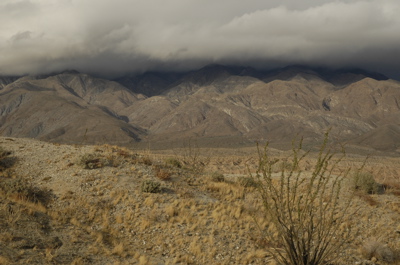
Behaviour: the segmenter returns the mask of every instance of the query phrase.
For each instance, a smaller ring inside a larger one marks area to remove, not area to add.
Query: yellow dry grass
[[[272,261],[266,250],[270,245],[262,236],[259,227],[273,231],[262,211],[262,203],[255,188],[241,186],[236,182],[239,177],[247,174],[248,169],[253,170],[257,167],[257,156],[208,156],[202,159],[207,162],[202,172],[192,172],[190,168],[166,167],[165,160],[171,158],[171,154],[165,155],[146,153],[145,160],[140,153],[114,146],[74,147],[57,146],[38,142],[52,152],[51,164],[54,170],[43,175],[42,169],[32,167],[28,177],[23,162],[29,156],[40,155],[35,147],[36,141],[23,142],[25,148],[21,151],[22,142],[16,141],[4,141],[0,143],[6,149],[11,149],[20,162],[14,166],[13,171],[36,187],[51,190],[52,200],[46,205],[26,201],[10,196],[1,196],[0,213],[0,225],[1,229],[0,244],[2,248],[0,264],[267,264]],[[376,158],[368,159],[365,169],[373,174],[377,182],[388,186],[387,193],[357,196],[352,206],[358,211],[343,222],[341,229],[353,228],[351,237],[337,264],[352,264],[365,260],[360,250],[371,238],[379,237],[380,241],[395,253],[400,249],[400,197],[396,192],[400,191],[398,158]],[[71,161],[78,159],[82,148],[87,148],[112,162],[108,166],[91,170],[85,169]],[[145,193],[141,191],[141,184],[145,179],[162,182],[162,191],[158,193]],[[336,173],[349,167],[356,168],[363,164],[363,156],[352,156],[340,163]],[[224,173],[225,182],[213,182],[210,176],[215,170]],[[157,175],[157,168],[153,165],[158,165],[170,174],[169,180],[161,180]],[[311,156],[301,166],[305,171],[315,162]],[[276,157],[283,160],[287,158],[287,154],[276,152]],[[173,158],[179,160],[181,156],[174,154]],[[381,259],[379,264],[389,264]],[[393,259],[390,264],[400,264]]]

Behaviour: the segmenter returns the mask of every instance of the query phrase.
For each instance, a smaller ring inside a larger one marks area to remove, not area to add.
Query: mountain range
[[[344,143],[355,150],[377,150],[387,152],[400,152],[400,81],[389,79],[380,73],[371,73],[358,69],[334,70],[301,66],[290,66],[269,71],[260,71],[249,67],[210,65],[200,69],[183,73],[167,72],[148,72],[140,74],[131,74],[112,80],[93,76],[72,70],[47,75],[12,77],[0,76],[0,136],[26,137],[61,143],[82,143],[91,144],[106,143],[133,146],[150,146],[154,148],[169,148],[181,146],[183,142],[193,140],[200,146],[237,148],[267,141],[275,148],[288,149],[294,137],[303,137],[305,145],[312,145],[322,138],[327,129],[333,141]]]

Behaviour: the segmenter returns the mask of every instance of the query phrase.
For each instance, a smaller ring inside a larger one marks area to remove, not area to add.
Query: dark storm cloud
[[[268,1],[262,0],[167,0],[33,0],[29,1],[3,0],[0,4],[0,74],[15,74],[54,71],[73,68],[84,71],[113,74],[151,69],[182,69],[196,67],[209,63],[263,64],[267,65],[299,63],[338,67],[363,67],[395,74],[400,67],[400,2],[396,0],[339,0],[335,1],[295,0]]]

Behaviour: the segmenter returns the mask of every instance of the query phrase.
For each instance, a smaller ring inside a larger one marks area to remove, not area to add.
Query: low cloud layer
[[[278,1],[252,0],[245,1],[227,0],[76,0],[2,0],[0,4],[0,71],[1,75],[48,72],[72,69],[99,74],[118,75],[127,72],[170,69],[183,70],[202,66],[209,63],[243,64],[259,67],[271,67],[290,64],[309,64],[336,67],[359,67],[381,72],[400,78],[400,0],[340,0],[334,1],[316,0],[282,0]]]

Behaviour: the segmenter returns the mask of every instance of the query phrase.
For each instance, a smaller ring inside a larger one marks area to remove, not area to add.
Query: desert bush
[[[389,192],[389,193],[394,195],[396,196],[400,196],[400,182],[397,180],[391,180],[387,181],[387,179],[385,182],[381,184],[382,188],[385,192]]]
[[[160,193],[161,191],[161,184],[157,182],[155,182],[151,180],[146,180],[142,182],[141,188],[142,192],[151,193]]]
[[[123,149],[117,147],[113,149],[113,152],[117,153],[118,156],[125,158],[135,158],[136,156],[136,154],[132,154],[129,150]]]
[[[211,176],[211,180],[214,182],[225,182],[225,178],[223,174],[219,172],[213,172]]]
[[[255,187],[255,188],[259,186],[259,182],[252,177],[251,176],[249,177],[239,177],[237,180],[239,185],[243,187]]]
[[[7,150],[0,146],[0,171],[1,171],[10,167],[15,163],[15,159],[10,158],[11,151],[7,151]]]
[[[150,158],[151,157],[145,156],[141,156],[143,157],[139,157],[137,160],[138,163],[143,164],[149,166],[150,166],[154,163],[153,162]]]
[[[374,239],[369,239],[371,240],[366,241],[361,248],[361,253],[364,258],[370,260],[370,259],[375,258],[380,261],[388,262],[392,262],[395,260],[395,256],[392,250],[385,244],[379,241]]]
[[[0,181],[0,190],[6,197],[11,196],[16,196],[22,199],[33,202],[37,203],[39,202],[45,205],[50,201],[51,197],[51,192],[45,189],[41,189],[37,187],[35,187],[30,184],[25,180],[19,177],[20,178],[2,178]]]
[[[374,177],[371,173],[365,172],[361,172],[357,171],[354,175],[353,177],[354,181],[354,189],[357,190],[370,194],[374,194],[383,193],[384,190],[382,185],[381,185],[375,181]]]
[[[81,156],[78,162],[78,164],[82,166],[86,169],[92,169],[101,168],[107,165],[108,164],[107,161],[98,154],[94,153],[90,154],[85,154]]]
[[[177,159],[173,158],[169,158],[165,160],[165,164],[168,165],[178,168],[182,168],[182,163]]]
[[[269,219],[270,225],[263,234],[270,247],[267,249],[279,264],[292,265],[311,265],[328,264],[337,258],[337,253],[341,248],[350,234],[350,229],[341,229],[344,219],[348,217],[348,210],[352,198],[339,201],[339,197],[343,196],[342,183],[349,171],[345,171],[338,175],[333,175],[332,172],[344,156],[344,151],[338,159],[333,160],[334,154],[332,150],[327,147],[328,139],[328,133],[321,147],[315,164],[310,174],[306,174],[297,169],[299,164],[310,152],[302,153],[302,141],[293,144],[291,164],[291,169],[283,168],[279,174],[273,174],[273,168],[276,161],[268,156],[268,144],[265,145],[264,149],[258,148],[259,158],[259,164],[254,180],[257,184],[258,190],[263,203],[265,218]]]
[[[203,173],[206,166],[210,161],[210,158],[201,155],[200,149],[197,143],[193,143],[190,139],[188,142],[184,144],[184,151],[182,160],[183,164],[187,170],[189,170],[196,175],[199,175]]]
[[[161,168],[157,168],[156,171],[156,177],[161,180],[166,181],[171,179],[171,177],[172,173],[169,170]]]
[[[7,156],[11,154],[12,153],[6,150],[2,147],[0,145],[0,161],[7,157]]]

